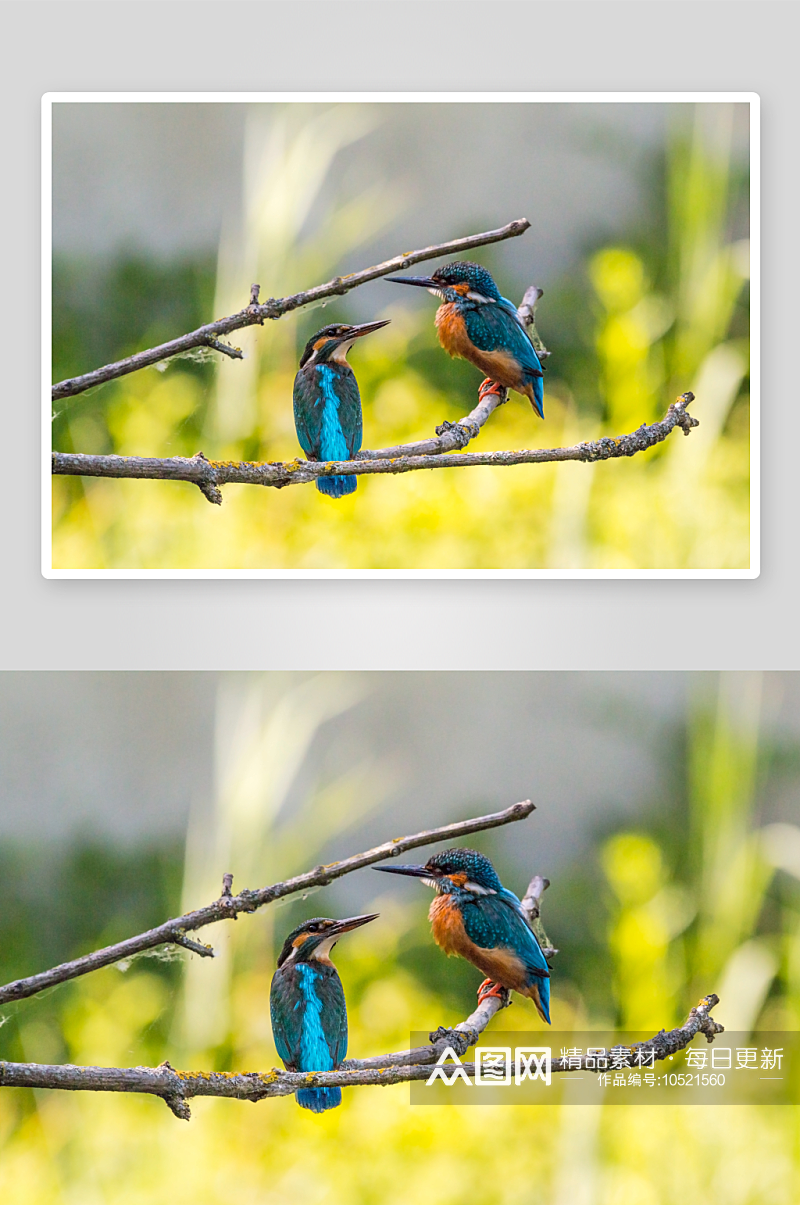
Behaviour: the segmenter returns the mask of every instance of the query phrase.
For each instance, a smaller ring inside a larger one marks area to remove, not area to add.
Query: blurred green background
[[[403,833],[534,798],[538,809],[528,821],[471,839],[494,859],[504,881],[520,894],[534,872],[551,877],[542,916],[555,945],[553,1022],[560,1031],[617,1024],[654,1031],[678,1023],[701,994],[718,992],[717,1018],[730,1029],[759,1034],[800,1028],[800,680],[796,673],[252,674],[0,674],[0,781],[7,803],[0,816],[0,981],[34,972],[217,897],[224,870],[234,871],[234,887],[257,886]],[[315,1118],[287,1098],[257,1104],[196,1099],[191,1124],[179,1123],[160,1101],[133,1097],[0,1090],[0,1189],[6,1199],[51,1203],[284,1202],[408,1202],[435,1193],[439,1201],[542,1202],[553,1205],[793,1205],[800,1195],[798,1107],[660,1108],[410,1108],[408,1086],[347,1091],[342,1108]],[[382,919],[337,947],[336,960],[349,998],[352,1056],[401,1049],[412,1031],[458,1022],[472,1010],[480,974],[466,963],[445,959],[429,939],[426,892],[365,870],[302,899],[206,931],[220,955],[213,962],[181,952],[134,959],[0,1011],[0,1059],[81,1063],[251,1070],[277,1065],[267,1010],[276,946],[303,916],[377,910]],[[517,999],[501,1028],[544,1030],[533,1009]]]
[[[80,373],[242,308],[256,280],[264,297],[284,295],[406,250],[529,217],[533,229],[519,239],[475,252],[516,302],[531,282],[545,287],[537,326],[552,355],[547,364],[544,425],[518,396],[491,418],[472,449],[551,447],[628,431],[660,417],[677,394],[692,388],[699,430],[631,459],[593,466],[571,463],[361,478],[356,495],[331,503],[311,485],[277,491],[229,485],[222,508],[212,508],[189,484],[54,478],[53,567],[61,569],[415,569],[696,570],[750,567],[749,245],[748,110],[744,104],[652,105],[55,105],[54,110],[53,380]],[[200,448],[211,459],[286,460],[299,455],[292,419],[291,388],[300,350],[311,333],[328,321],[391,317],[392,325],[353,350],[364,405],[364,447],[379,447],[424,437],[445,419],[454,420],[473,408],[480,376],[471,365],[449,360],[435,341],[433,301],[376,281],[332,305],[238,333],[244,362],[198,352],[57,404],[52,436],[56,450],[155,456],[192,455]]]

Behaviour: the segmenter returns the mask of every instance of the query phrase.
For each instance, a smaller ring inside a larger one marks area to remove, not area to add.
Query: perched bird
[[[375,919],[378,913],[342,919],[313,918],[296,927],[285,940],[271,984],[270,999],[271,1022],[277,1051],[286,1068],[291,1071],[329,1071],[337,1069],[346,1056],[348,1035],[345,997],[340,978],[330,958],[330,953],[340,936]],[[298,1104],[317,1114],[340,1105],[342,1099],[340,1087],[302,1088],[295,1093]]]
[[[451,356],[464,358],[477,366],[488,377],[481,387],[482,395],[493,382],[526,395],[539,417],[543,419],[543,369],[530,338],[512,303],[501,295],[490,273],[480,265],[467,261],[455,261],[439,268],[429,277],[398,276],[385,278],[389,281],[423,287],[443,300],[435,318],[440,344]]]
[[[437,893],[428,913],[435,941],[449,955],[459,955],[472,963],[488,977],[478,990],[479,1001],[493,995],[502,995],[502,989],[512,989],[531,999],[542,1019],[549,1024],[549,968],[536,937],[523,912],[518,897],[503,886],[489,859],[479,852],[455,847],[435,855],[424,865],[375,865],[375,870],[417,877]]]
[[[387,325],[389,319],[355,326],[336,324],[325,326],[308,341],[301,358],[293,389],[293,402],[295,425],[299,442],[308,459],[318,461],[339,461],[352,459],[361,447],[362,433],[362,415],[360,395],[356,379],[346,357],[353,343],[359,338]],[[320,492],[336,498],[356,491],[357,476],[350,474],[317,478],[316,485]]]

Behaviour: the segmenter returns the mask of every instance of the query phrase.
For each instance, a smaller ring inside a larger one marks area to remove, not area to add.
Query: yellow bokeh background
[[[730,239],[730,212],[742,195],[730,165],[730,105],[697,106],[693,124],[680,126],[666,153],[666,217],[658,248],[622,242],[589,251],[566,283],[579,301],[582,351],[559,349],[559,326],[542,300],[538,317],[553,352],[547,363],[544,424],[515,393],[469,446],[472,451],[552,447],[623,434],[660,418],[677,395],[692,389],[699,426],[687,439],[678,430],[661,446],[632,458],[603,462],[484,467],[359,477],[357,493],[335,501],[320,495],[312,484],[281,489],[225,485],[223,506],[210,506],[195,486],[183,483],[55,477],[53,485],[53,567],[62,570],[509,570],[604,571],[748,569],[750,565],[750,468],[749,343],[743,330],[749,263],[748,241]],[[245,360],[220,358],[205,376],[182,371],[181,360],[120,379],[90,397],[69,400],[59,412],[59,431],[73,450],[136,456],[192,456],[200,449],[211,460],[288,461],[299,456],[292,415],[292,382],[304,340],[339,311],[321,308],[236,333]],[[338,150],[363,134],[366,120],[356,105],[302,120],[292,113],[262,129],[256,120],[246,141],[243,234],[219,247],[214,315],[238,311],[254,280],[266,281],[275,297],[323,279],[396,212],[400,201],[377,184],[358,197],[319,192]],[[350,356],[364,403],[364,447],[386,447],[431,436],[439,423],[466,415],[476,403],[480,373],[449,366],[434,337],[432,305],[414,307],[376,288],[378,317],[392,318],[392,325],[356,344]],[[420,367],[420,354],[442,357],[434,378]],[[315,204],[322,213],[310,234],[304,223]]]

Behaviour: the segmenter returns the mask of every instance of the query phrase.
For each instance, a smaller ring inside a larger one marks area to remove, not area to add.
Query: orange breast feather
[[[522,392],[528,392],[530,388],[521,388],[522,383],[517,363],[509,353],[499,349],[490,352],[481,350],[474,346],[468,336],[464,320],[455,303],[446,303],[439,307],[436,314],[435,321],[441,346],[452,356],[463,358],[473,363],[484,372],[487,377],[507,387],[518,389]]]
[[[435,322],[440,342],[443,348],[452,356],[468,358],[472,345],[467,335],[463,317],[455,303],[447,303],[440,306],[436,313]]]
[[[506,947],[487,949],[477,946],[466,934],[460,910],[451,896],[445,894],[436,897],[432,903],[429,912],[434,940],[449,955],[458,955],[468,960],[492,980],[526,995],[530,994],[523,965],[514,952]]]

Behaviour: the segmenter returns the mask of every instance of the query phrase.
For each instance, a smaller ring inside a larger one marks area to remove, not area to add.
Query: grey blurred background
[[[365,802],[325,844],[333,857],[354,851],[367,843],[532,798],[539,810],[524,831],[548,872],[579,856],[601,829],[616,820],[673,808],[670,790],[682,791],[671,767],[692,705],[715,694],[719,675],[681,672],[357,673],[9,673],[0,675],[0,839],[53,844],[85,837],[123,844],[182,839],[191,813],[211,817],[232,742],[247,729],[253,705],[272,734],[274,764],[293,758],[293,771],[277,808],[279,823],[301,810],[305,799],[338,781]],[[755,676],[760,684],[760,723],[763,740],[800,746],[800,676],[789,672],[731,676],[746,695]],[[794,780],[777,777],[761,800],[765,820],[798,818]],[[524,872],[519,829],[497,834],[506,856]],[[284,732],[274,717],[290,705],[295,723],[307,724],[301,743],[290,723]]]
[[[370,114],[376,127],[339,152],[317,206],[324,210],[331,192],[359,193],[380,181],[396,209],[378,235],[366,239],[349,268],[496,224],[499,194],[505,220],[527,215],[533,230],[524,240],[499,246],[498,263],[520,283],[547,282],[567,270],[587,244],[625,232],[648,219],[652,173],[680,103],[381,104],[352,106]],[[234,234],[242,220],[242,167],[248,115],[258,108],[267,118],[273,105],[164,103],[56,103],[53,108],[53,245],[56,253],[72,256],[104,256],[124,250],[158,257],[215,254],[225,226]],[[736,162],[746,163],[749,153],[748,108],[738,105],[734,143]],[[328,105],[304,105],[297,108],[322,112]],[[510,170],[508,144],[516,147]],[[296,289],[314,283],[298,280]]]

